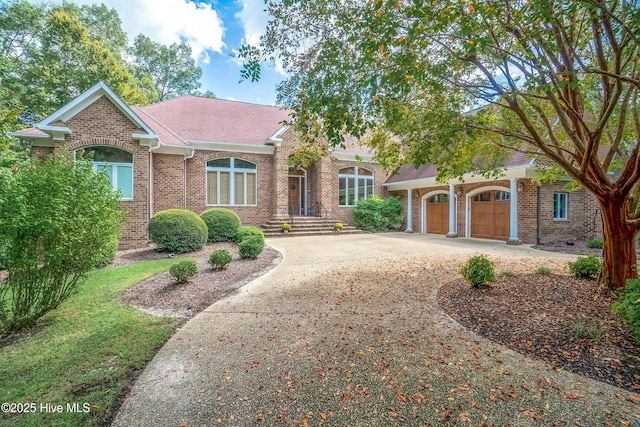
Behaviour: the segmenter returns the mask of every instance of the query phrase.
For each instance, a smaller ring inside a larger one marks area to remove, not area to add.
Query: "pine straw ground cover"
[[[458,322],[478,334],[518,352],[549,363],[557,369],[563,369],[628,390],[640,392],[640,346],[636,345],[630,326],[611,313],[611,305],[616,299],[597,292],[595,281],[563,275],[518,274],[513,276],[501,275],[487,288],[475,289],[461,279],[453,281],[440,289],[437,296],[439,305]],[[579,335],[578,328],[582,326],[594,326],[596,333]]]

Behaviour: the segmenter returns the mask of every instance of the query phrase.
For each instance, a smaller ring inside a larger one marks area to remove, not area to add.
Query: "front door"
[[[306,207],[307,203],[306,198],[306,175],[304,170],[299,170],[299,174],[295,176],[291,176],[291,171],[288,180],[288,199],[290,208],[293,209],[293,215],[305,215]]]

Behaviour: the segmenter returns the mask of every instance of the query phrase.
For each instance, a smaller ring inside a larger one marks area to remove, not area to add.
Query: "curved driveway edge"
[[[312,425],[349,426],[377,426],[403,421],[408,425],[438,425],[444,422],[465,425],[527,426],[532,425],[640,425],[640,395],[563,371],[555,371],[548,365],[530,359],[476,335],[449,318],[436,304],[436,290],[445,282],[458,277],[458,269],[471,256],[482,253],[496,262],[496,271],[507,269],[527,271],[543,264],[560,273],[574,256],[542,252],[523,246],[508,246],[504,243],[413,234],[393,233],[374,235],[349,235],[271,239],[267,243],[283,253],[282,264],[204,311],[178,330],[144,370],[116,417],[113,426]]]

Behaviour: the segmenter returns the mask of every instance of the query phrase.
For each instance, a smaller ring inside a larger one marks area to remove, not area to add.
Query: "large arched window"
[[[96,146],[85,147],[75,151],[77,152],[90,153],[93,158],[93,166],[95,170],[106,173],[110,180],[114,189],[120,190],[122,195],[122,199],[129,200],[133,200],[133,154],[119,148],[111,146],[100,145]]]
[[[338,202],[339,206],[355,206],[358,199],[367,198],[374,193],[374,175],[372,171],[357,166],[345,168],[339,170],[339,198]]]
[[[212,160],[207,162],[207,205],[246,206],[257,205],[257,164],[245,160],[233,158],[223,158]]]

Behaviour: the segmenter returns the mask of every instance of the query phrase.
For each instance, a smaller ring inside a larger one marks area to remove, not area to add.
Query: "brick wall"
[[[184,156],[180,155],[175,155],[152,153],[152,162],[153,168],[152,172],[153,182],[153,189],[152,212],[154,214],[160,211],[168,209],[185,209],[185,180],[184,169],[185,165]]]
[[[274,181],[273,173],[274,163],[274,156],[269,155],[211,151],[205,150],[196,150],[193,157],[187,160],[187,180],[186,209],[193,211],[200,214],[206,210],[216,207],[222,207],[230,209],[237,213],[244,225],[259,226],[270,218],[272,214],[272,200]],[[257,175],[258,185],[257,206],[206,206],[206,163],[211,160],[230,157],[249,161],[257,164]]]

